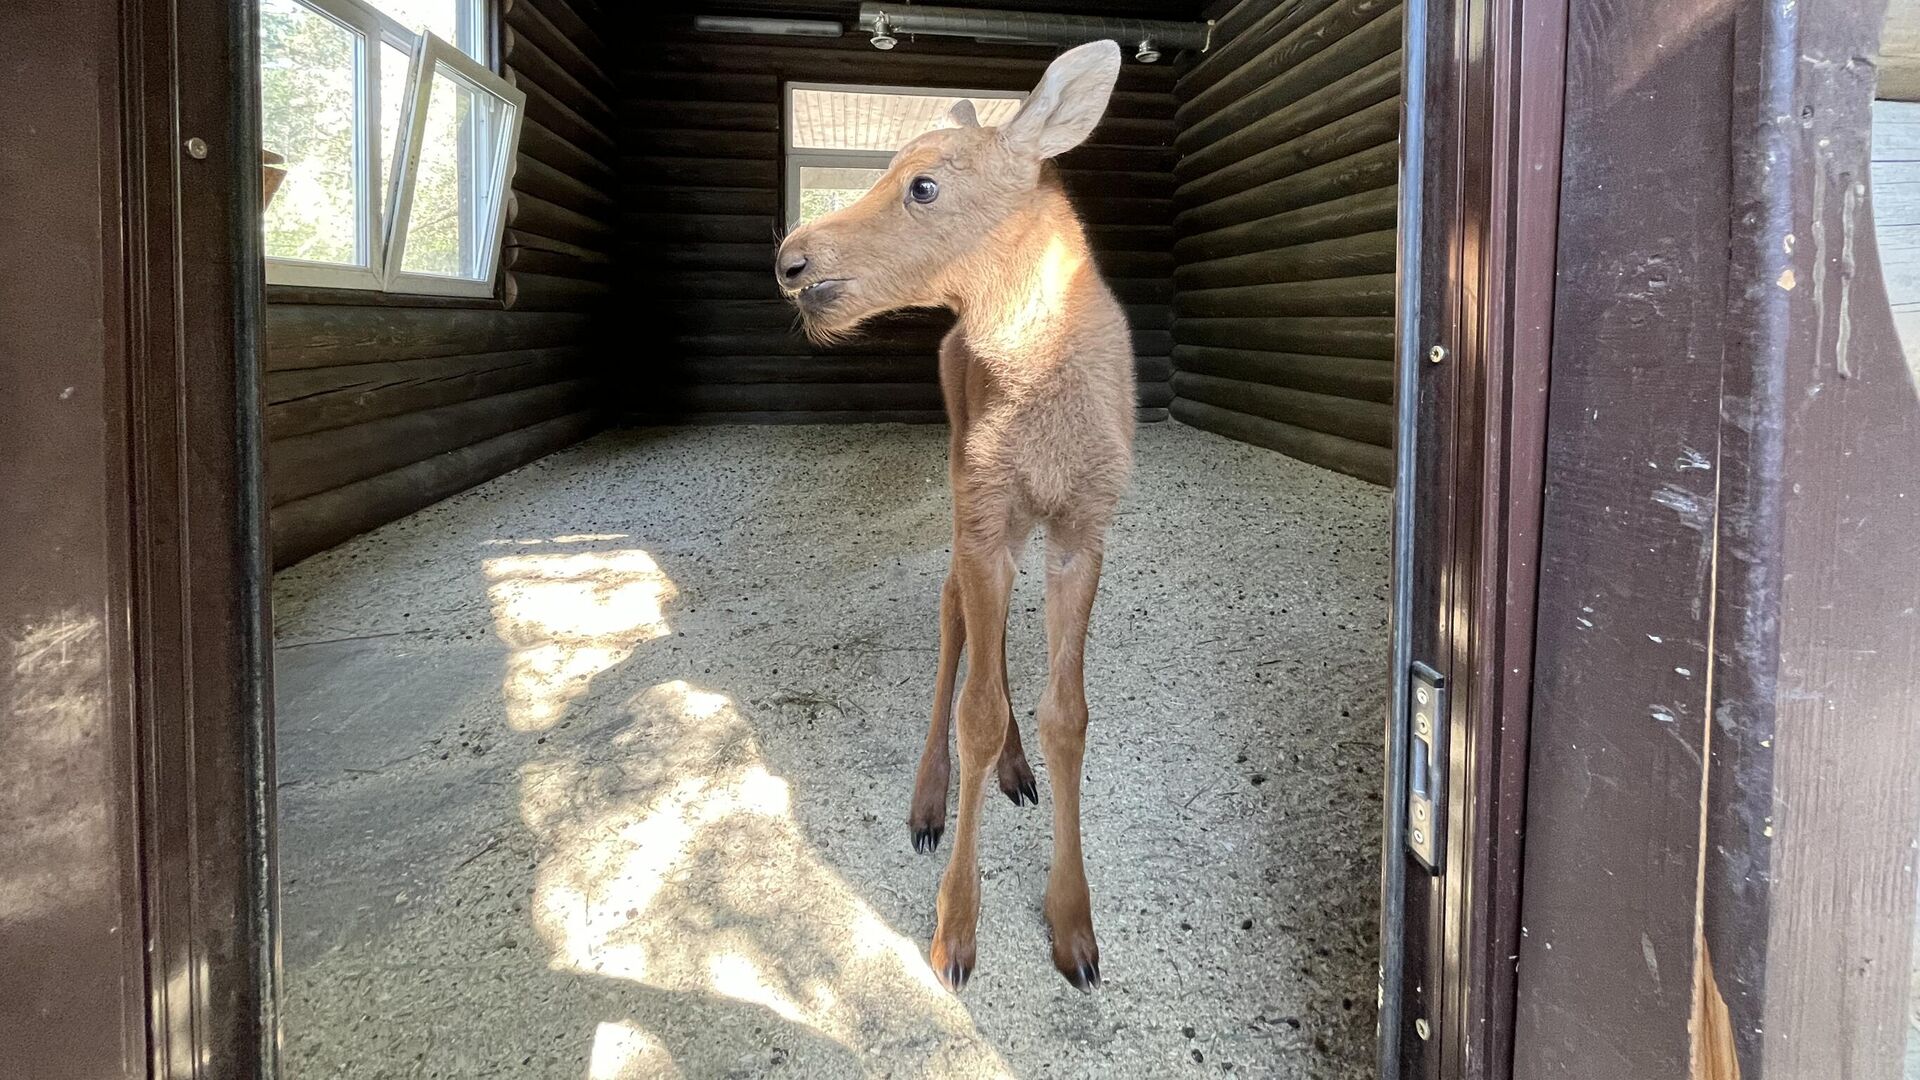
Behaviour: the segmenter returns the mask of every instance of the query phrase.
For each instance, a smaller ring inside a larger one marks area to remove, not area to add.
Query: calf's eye
[[[933,202],[936,198],[939,190],[937,182],[928,177],[922,176],[913,179],[909,184],[908,191],[910,198],[917,203],[926,204]]]

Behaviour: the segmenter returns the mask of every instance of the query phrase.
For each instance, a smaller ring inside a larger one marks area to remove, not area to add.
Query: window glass
[[[366,210],[355,130],[358,107],[357,87],[362,39],[356,31],[296,0],[263,0],[260,10],[263,148],[284,157],[286,176],[267,209],[265,225],[266,252],[272,257],[365,266],[369,260],[361,224]]]
[[[804,222],[851,205],[883,175],[884,169],[802,166],[799,168],[800,202],[799,221]]]
[[[889,154],[940,123],[958,100],[972,100],[981,124],[995,127],[1013,116],[1020,104],[1019,98],[831,89],[795,87],[792,91],[791,148],[880,152]]]
[[[485,63],[484,37],[479,31],[478,5],[472,0],[368,0],[369,4],[416,33],[429,32],[454,45],[475,59]]]
[[[491,195],[501,157],[499,141],[509,128],[511,106],[493,95],[479,90],[445,65],[437,65],[431,81],[401,268],[404,272],[476,279],[489,272],[493,225],[498,219],[498,204]]]

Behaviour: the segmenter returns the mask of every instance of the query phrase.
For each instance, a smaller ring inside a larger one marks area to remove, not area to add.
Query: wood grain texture
[[[1187,73],[1180,86],[1175,245],[1173,417],[1380,483],[1390,478],[1392,380],[1400,9],[1393,0],[1269,0],[1253,10],[1238,8],[1241,32]]]

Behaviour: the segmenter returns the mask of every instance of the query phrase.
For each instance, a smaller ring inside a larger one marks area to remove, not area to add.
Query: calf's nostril
[[[802,253],[782,255],[780,262],[780,271],[783,278],[790,282],[796,279],[805,272],[809,264],[807,256]]]

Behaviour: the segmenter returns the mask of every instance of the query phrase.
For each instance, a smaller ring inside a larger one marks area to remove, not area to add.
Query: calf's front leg
[[[929,956],[932,967],[951,990],[963,989],[975,966],[979,891],[978,846],[986,777],[1001,755],[1009,727],[1010,707],[1004,672],[1005,627],[1015,568],[1008,546],[1003,541],[979,550],[956,550],[955,567],[965,622],[967,669],[955,714],[959,770],[959,804],[952,852],[938,895],[938,922]]]

